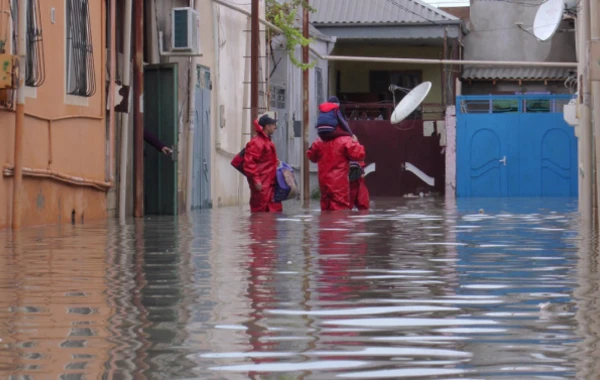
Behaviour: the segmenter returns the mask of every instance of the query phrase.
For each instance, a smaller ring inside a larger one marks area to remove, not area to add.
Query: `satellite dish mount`
[[[427,96],[432,86],[431,82],[427,81],[420,84],[411,90],[394,85],[390,85],[389,90],[392,92],[395,105],[395,91],[400,90],[406,93],[404,97],[395,108],[391,116],[391,124],[398,124],[413,112],[414,112]]]

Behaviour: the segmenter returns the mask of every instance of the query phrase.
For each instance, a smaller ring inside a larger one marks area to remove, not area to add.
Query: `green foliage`
[[[282,30],[282,34],[286,40],[286,49],[293,64],[302,69],[308,69],[314,67],[317,61],[315,61],[304,64],[294,56],[297,45],[304,47],[309,45],[314,39],[304,37],[301,29],[294,25],[301,25],[297,10],[300,7],[307,8],[311,13],[316,10],[310,6],[306,0],[287,0],[283,1],[273,0],[266,0],[266,19],[273,24]],[[269,29],[269,37],[271,38],[279,34]]]

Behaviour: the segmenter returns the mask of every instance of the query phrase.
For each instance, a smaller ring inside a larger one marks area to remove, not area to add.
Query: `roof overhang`
[[[338,42],[346,40],[375,40],[398,41],[443,39],[445,35],[449,38],[458,38],[463,32],[460,21],[443,24],[429,24],[409,25],[405,24],[391,25],[347,25],[333,25],[325,26],[315,25],[320,32],[326,35],[336,37]]]
[[[551,67],[485,67],[465,66],[461,75],[461,79],[469,81],[563,81],[577,72],[573,68]]]

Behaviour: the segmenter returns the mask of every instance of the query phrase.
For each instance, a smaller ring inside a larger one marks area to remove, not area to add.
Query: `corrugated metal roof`
[[[542,67],[538,68],[526,67],[522,68],[514,67],[481,67],[465,66],[461,77],[464,79],[479,80],[516,79],[529,80],[559,80],[566,79],[574,69],[568,68],[562,68]]]
[[[311,0],[310,5],[317,10],[310,15],[311,22],[317,25],[328,24],[374,24],[397,23],[429,23],[453,21],[458,21],[458,18],[418,0]]]

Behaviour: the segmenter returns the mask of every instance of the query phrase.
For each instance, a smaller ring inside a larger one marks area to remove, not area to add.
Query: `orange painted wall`
[[[96,93],[88,98],[66,95],[66,29],[65,0],[45,0],[40,2],[45,62],[46,79],[42,86],[34,89],[28,87],[25,108],[26,116],[24,133],[23,166],[37,169],[49,169],[69,175],[105,182],[106,141],[105,112],[105,69],[105,11],[104,0],[89,0],[96,87]],[[53,180],[24,177],[22,197],[23,210],[22,222],[23,226],[69,222],[74,209],[79,223],[83,213],[85,220],[106,218],[106,193],[99,190],[64,184]],[[14,164],[14,111],[2,111],[0,115],[0,165]],[[12,208],[12,178],[1,176],[0,181],[0,229],[10,227]],[[55,12],[55,23],[51,22],[52,7]],[[5,8],[8,3],[1,2]]]

